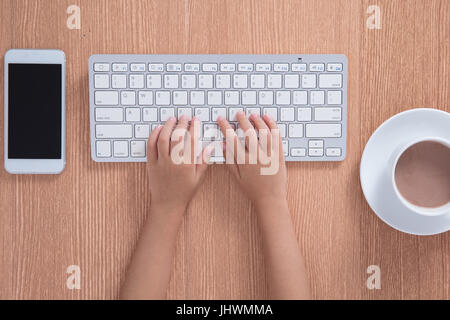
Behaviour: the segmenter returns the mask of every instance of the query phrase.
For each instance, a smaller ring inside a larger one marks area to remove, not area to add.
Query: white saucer
[[[404,206],[393,191],[392,182],[392,169],[389,165],[391,155],[402,145],[412,140],[432,136],[450,140],[450,113],[433,109],[426,109],[422,108],[406,111],[398,114],[385,121],[372,135],[367,143],[362,156],[360,168],[360,179],[363,192],[369,205],[379,218],[392,227],[403,232],[419,235],[430,235],[450,231],[450,212],[437,216],[423,216]]]

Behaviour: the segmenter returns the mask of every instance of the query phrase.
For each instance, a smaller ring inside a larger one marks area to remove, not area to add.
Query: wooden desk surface
[[[446,0],[277,0],[230,1],[226,0],[147,1],[143,0],[2,0],[0,4],[0,52],[2,57],[8,48],[60,48],[67,54],[67,166],[63,174],[55,176],[13,176],[0,169],[0,298],[112,299],[118,296],[120,284],[149,205],[149,192],[144,164],[99,164],[91,161],[89,145],[88,57],[95,53],[345,53],[349,60],[348,155],[343,163],[288,163],[288,198],[300,244],[306,259],[314,299],[450,299],[450,233],[425,237],[412,236],[395,231],[379,220],[370,210],[362,195],[359,180],[359,162],[365,144],[373,131],[387,118],[408,108],[429,107],[450,111],[450,2]],[[266,297],[265,269],[254,211],[247,199],[243,196],[223,165],[216,165],[209,169],[205,183],[191,204],[180,233],[168,298],[208,299],[215,298],[253,299]],[[366,29],[367,7],[375,3],[381,7],[382,30]],[[367,267],[373,264],[381,267],[382,290],[366,289]],[[81,290],[67,290],[66,267],[78,264],[81,268]],[[70,30],[66,27],[67,7],[73,4],[81,6],[81,30]],[[3,144],[3,111],[0,115],[0,140]],[[3,93],[3,77],[0,77],[0,89]]]

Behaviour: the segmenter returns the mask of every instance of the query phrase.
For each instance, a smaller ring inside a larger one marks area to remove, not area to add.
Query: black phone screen
[[[62,121],[62,64],[44,64],[10,63],[8,67],[8,158],[13,159],[61,159]]]

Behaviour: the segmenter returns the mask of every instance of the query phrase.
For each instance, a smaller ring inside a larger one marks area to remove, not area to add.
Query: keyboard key
[[[298,105],[306,105],[307,103],[307,91],[294,91],[293,94],[293,104]]]
[[[287,140],[282,140],[282,145],[284,156],[288,156],[289,152],[289,141]]]
[[[256,64],[256,71],[259,72],[270,72],[271,70],[271,64],[267,63],[265,64]]]
[[[156,108],[143,108],[143,121],[148,122],[156,122],[157,120],[158,109]]]
[[[150,64],[149,65],[149,72],[163,72],[164,68],[164,65],[160,63],[152,63]]]
[[[320,74],[319,77],[319,87],[322,88],[341,88],[342,86],[342,74]]]
[[[125,63],[114,63],[113,65],[112,63],[112,68],[113,72],[127,72],[128,70],[128,65]]]
[[[137,75],[130,75],[129,78],[130,88],[133,89],[139,89],[144,88],[144,76],[143,74],[139,74]]]
[[[139,122],[140,120],[140,108],[126,108],[125,112],[126,114],[126,121],[129,122]]]
[[[106,124],[104,125],[96,125],[96,138],[132,138],[132,125],[126,124],[118,125]]]
[[[247,81],[248,83],[248,80],[247,75],[243,74],[235,74],[233,77],[233,84],[234,88],[239,89],[246,89],[248,86]]]
[[[184,70],[187,72],[198,72],[200,70],[200,66],[199,64],[191,63],[186,63],[184,66]]]
[[[325,69],[325,67],[323,63],[311,63],[309,67],[309,71],[312,72],[323,72]]]
[[[139,105],[152,105],[153,103],[153,92],[151,91],[139,91],[138,94]]]
[[[286,138],[286,124],[278,124],[278,128],[280,131],[280,135],[282,138]]]
[[[175,117],[175,112],[174,108],[160,108],[160,121],[164,123],[165,122],[171,117]]]
[[[328,91],[327,94],[327,101],[328,105],[338,105],[342,104],[342,92],[340,91]]]
[[[199,75],[199,88],[204,89],[209,89],[213,88],[213,75],[207,74],[203,74]]]
[[[299,138],[303,137],[303,124],[289,124],[289,137],[294,138]]]
[[[326,151],[326,156],[333,157],[340,157],[341,155],[341,148],[327,148]]]
[[[203,139],[212,140],[216,140],[220,138],[220,132],[217,125],[215,124],[204,124],[203,127]]]
[[[167,73],[168,72],[179,72],[183,69],[182,68],[181,64],[177,63],[168,63],[166,66]]]
[[[280,111],[280,117],[281,121],[295,121],[294,110],[294,108],[281,108]]]
[[[190,108],[178,108],[178,119],[180,119],[183,115],[187,117],[189,121],[192,119],[192,109]]]
[[[205,103],[205,95],[204,91],[191,91],[190,96],[190,104],[193,105],[204,105]]]
[[[283,77],[285,77],[285,81],[284,86],[286,89],[294,89],[299,88],[299,75],[295,74],[287,74]]]
[[[324,147],[324,143],[323,140],[309,140],[308,145],[309,148],[322,148]]]
[[[325,92],[323,91],[311,91],[310,94],[310,104],[313,105],[323,105],[325,102]]]
[[[179,82],[179,76],[176,74],[168,74],[164,75],[164,88],[169,89],[175,89],[179,87],[178,80]]]
[[[170,91],[156,91],[156,95],[155,104],[158,105],[170,105],[170,95],[171,95]]]
[[[321,148],[309,148],[308,152],[309,156],[314,157],[322,157],[323,155],[323,149]]]
[[[99,89],[108,89],[110,84],[109,83],[109,74],[95,74],[94,79],[94,88]]]
[[[217,74],[216,77],[216,88],[221,89],[227,89],[231,87],[231,75],[229,74]]]
[[[220,71],[223,72],[234,72],[236,68],[235,64],[221,64],[220,67]]]
[[[118,105],[119,102],[118,91],[95,91],[94,96],[95,104],[98,105]]]
[[[332,138],[341,137],[341,124],[307,124],[306,127],[306,137],[311,138]]]
[[[225,91],[224,95],[225,101],[225,105],[238,105],[239,103],[239,91]]]
[[[144,141],[131,141],[131,156],[134,157],[145,157],[146,155],[146,142]]]
[[[238,71],[241,72],[249,72],[253,71],[253,64],[243,63],[239,64],[238,65]]]
[[[291,103],[290,98],[290,91],[277,91],[276,94],[276,104],[279,105],[288,105]]]
[[[237,121],[236,116],[237,112],[242,112],[244,111],[243,108],[230,108],[228,109],[229,111],[229,115],[228,120],[231,121]]]
[[[117,89],[123,89],[127,87],[127,76],[124,74],[113,74],[112,77],[112,88]]]
[[[224,118],[228,117],[227,116],[227,109],[225,108],[212,108],[212,121],[217,121],[217,118],[220,116]]]
[[[337,107],[327,107],[325,108],[315,108],[314,110],[315,114],[314,117],[315,121],[341,121],[342,119],[341,112],[341,108]]]
[[[250,117],[251,114],[255,114],[259,116],[261,116],[260,112],[260,108],[246,108],[245,113],[246,111],[246,116],[249,117]]]
[[[282,86],[282,75],[280,74],[269,74],[268,77],[268,88],[273,89],[280,89]]]
[[[122,91],[121,94],[121,104],[124,105],[135,105],[136,103],[136,93],[133,91]]]
[[[130,70],[133,72],[144,72],[146,71],[146,67],[145,63],[135,64],[137,63],[132,63],[130,66]]]
[[[121,108],[96,108],[95,111],[95,117],[97,122],[122,122],[123,120],[123,109]]]
[[[312,109],[310,108],[297,108],[297,113],[298,115],[297,120],[301,122],[307,122],[312,121]]]
[[[208,91],[208,105],[221,105],[222,103],[222,91]]]
[[[269,115],[274,121],[278,121],[278,108],[264,108],[263,111],[263,115]]]
[[[111,157],[111,142],[109,141],[97,141],[96,144],[96,151],[97,157]]]
[[[205,63],[207,64],[203,64],[202,67],[203,72],[214,72],[218,71],[218,67],[217,64],[213,63]]]
[[[291,66],[293,72],[306,72],[307,68],[306,64],[304,63],[293,63]]]
[[[146,124],[139,124],[135,125],[135,138],[139,138],[148,139],[150,131],[150,126]]]
[[[291,148],[290,152],[291,154],[291,156],[296,157],[305,157],[306,155],[306,148]]]
[[[273,99],[273,91],[259,91],[259,104],[262,105],[273,105],[274,100]]]
[[[255,105],[256,103],[256,91],[242,91],[242,104],[245,105]]]
[[[173,104],[176,105],[187,105],[188,101],[188,92],[186,91],[173,91]]]
[[[200,121],[205,122],[209,121],[210,117],[210,109],[208,108],[195,108],[195,115]]]
[[[196,88],[196,76],[194,75],[182,75],[182,88],[185,89],[192,89]]]
[[[151,75],[147,75],[147,88],[152,89],[160,89],[162,86],[162,76],[158,74],[159,75],[149,74]]]
[[[250,84],[251,82],[251,88],[257,89],[261,89],[265,87],[265,75],[263,74],[252,74],[251,77]]]
[[[114,148],[114,157],[128,157],[129,155],[128,145],[128,141],[114,141],[113,150]]]
[[[108,63],[95,63],[94,66],[94,71],[97,72],[109,72],[110,70],[110,64]]]
[[[302,77],[302,88],[316,88],[316,75],[314,74],[303,74]]]
[[[289,71],[289,64],[285,63],[281,64],[277,63],[275,64],[274,65],[274,71],[277,72],[285,72]]]
[[[327,71],[330,72],[339,72],[343,71],[343,68],[341,63],[331,63],[327,64]]]

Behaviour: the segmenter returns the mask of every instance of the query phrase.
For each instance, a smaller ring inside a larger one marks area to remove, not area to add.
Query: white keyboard
[[[346,156],[347,106],[347,59],[345,55],[327,54],[323,55],[106,55],[91,55],[89,62],[89,78],[91,150],[93,160],[101,162],[131,162],[146,161],[146,141],[151,131],[159,124],[163,123],[171,116],[179,117],[184,114],[189,117],[196,116],[202,121],[202,139],[205,143],[222,138],[218,131],[216,120],[218,116],[223,116],[236,125],[235,114],[240,111],[262,115],[268,114],[277,121],[283,140],[283,149],[287,161],[342,161]],[[211,159],[215,162],[224,162],[221,148],[216,148]]]

